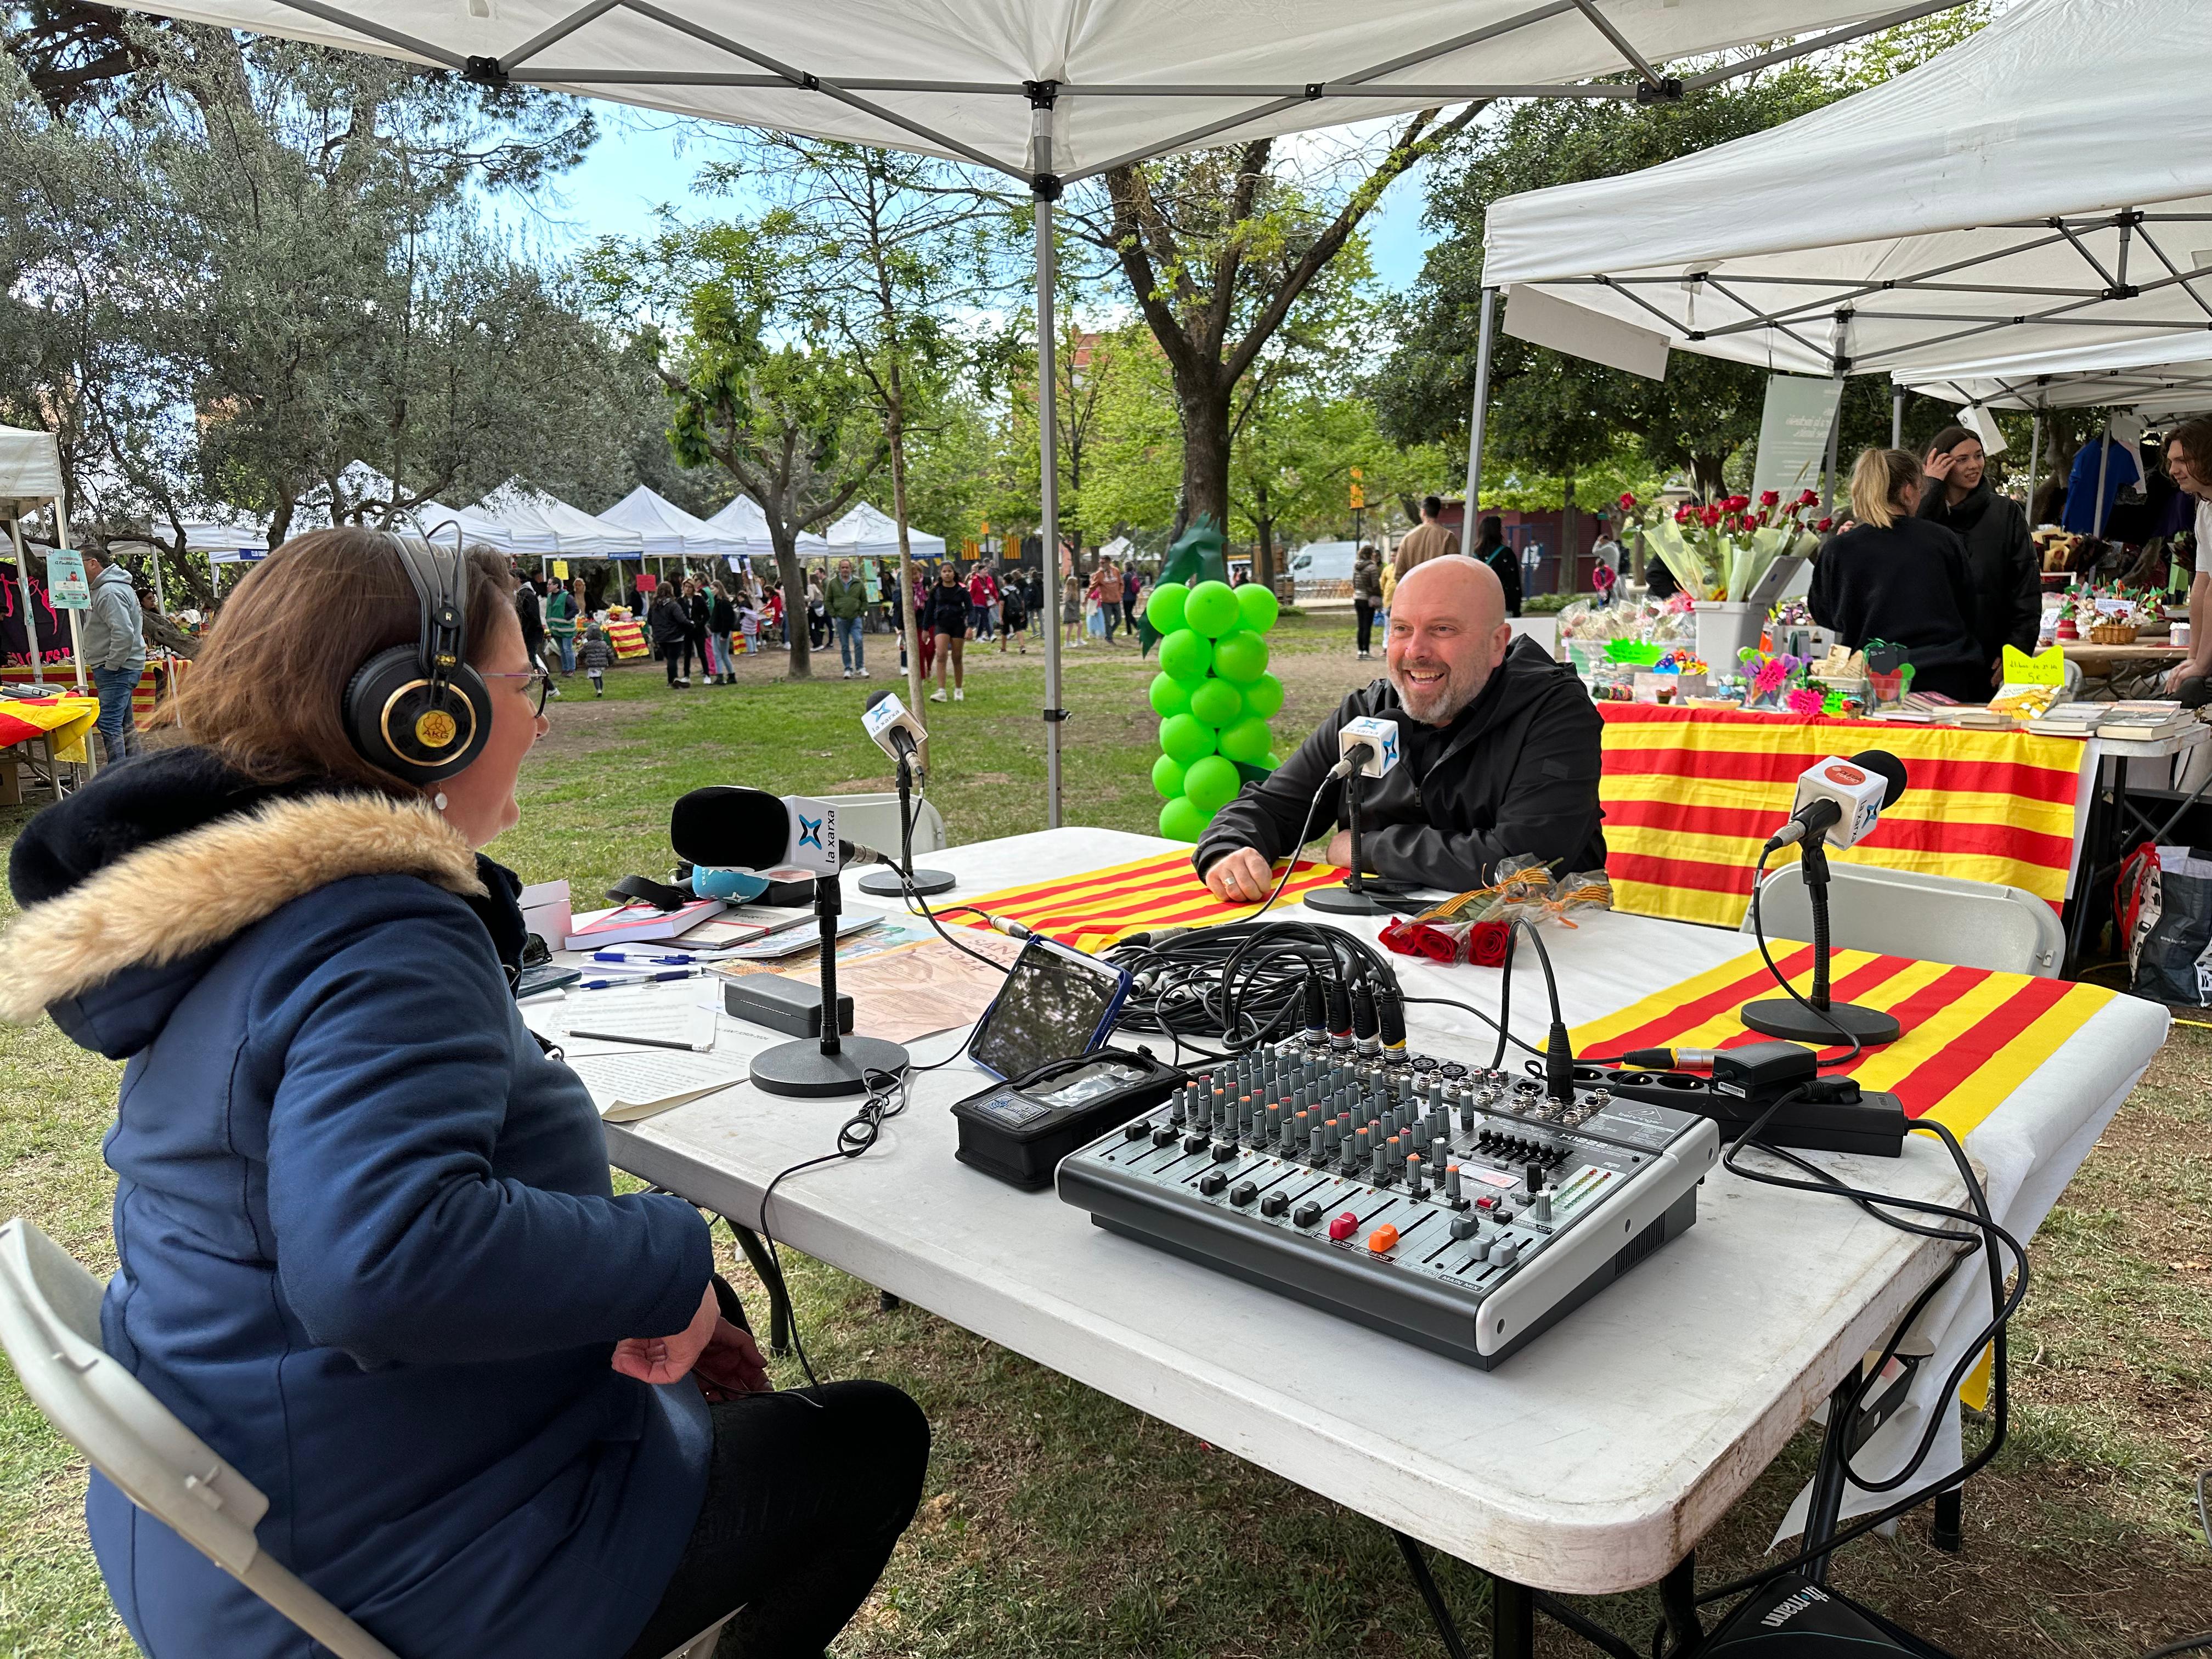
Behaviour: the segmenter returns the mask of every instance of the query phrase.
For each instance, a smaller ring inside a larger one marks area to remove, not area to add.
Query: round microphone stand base
[[[1304,896],[1304,905],[1329,914],[1358,915],[1380,915],[1426,909],[1429,901],[1418,898],[1395,886],[1370,882],[1358,889],[1340,885],[1309,890]]]
[[[1739,1016],[1743,1025],[1753,1031],[1820,1048],[1844,1047],[1838,1028],[1849,1031],[1863,1047],[1893,1042],[1902,1032],[1899,1022],[1887,1012],[1846,1003],[1833,1004],[1818,1013],[1791,999],[1769,999],[1744,1006]]]
[[[824,1054],[818,1038],[787,1042],[763,1051],[750,1061],[751,1083],[766,1092],[787,1097],[829,1097],[867,1093],[866,1073],[901,1075],[909,1065],[908,1051],[902,1044],[850,1035],[840,1036],[838,1052]]]
[[[877,896],[897,897],[905,896],[907,886],[896,869],[886,868],[872,872],[860,878],[857,884],[860,892]],[[912,890],[921,896],[930,896],[952,890],[956,884],[956,878],[951,873],[926,869],[913,871],[911,879]]]

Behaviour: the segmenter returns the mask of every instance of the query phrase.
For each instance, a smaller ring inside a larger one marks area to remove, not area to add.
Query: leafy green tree
[[[1366,274],[1364,260],[1340,258],[1388,185],[1470,125],[1483,106],[1471,103],[1447,119],[1432,109],[1409,118],[1368,151],[1314,161],[1310,147],[1294,149],[1267,138],[1117,168],[1073,191],[1062,207],[1071,229],[1117,266],[1142,319],[1158,343],[1173,387],[1182,443],[1182,495],[1176,527],[1203,518],[1228,522],[1232,419],[1237,386],[1300,308],[1328,308],[1354,295]],[[1272,568],[1255,568],[1258,580],[1272,580]]]

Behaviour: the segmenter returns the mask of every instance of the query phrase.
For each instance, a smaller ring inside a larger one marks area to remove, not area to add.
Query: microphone
[[[1853,846],[1874,828],[1883,807],[1894,804],[1906,790],[1906,773],[1901,762],[1887,751],[1869,749],[1846,760],[1833,756],[1815,763],[1799,777],[1791,819],[1765,846],[1769,854],[1812,836],[1824,836],[1832,848]]]
[[[906,760],[917,775],[921,772],[917,747],[927,738],[925,728],[892,690],[879,689],[867,698],[863,718],[864,728],[873,741],[895,760]]]
[[[671,842],[678,857],[695,865],[781,878],[836,874],[852,866],[896,862],[877,849],[839,839],[835,801],[800,796],[777,797],[764,791],[738,786],[709,786],[680,796],[672,809]]]
[[[1341,779],[1355,772],[1364,777],[1380,778],[1395,767],[1401,757],[1397,723],[1394,720],[1362,715],[1346,722],[1339,731],[1340,761],[1328,774],[1330,779]]]

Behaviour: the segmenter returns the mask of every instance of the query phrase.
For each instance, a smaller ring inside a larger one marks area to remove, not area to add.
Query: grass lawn
[[[1439,1653],[1388,1534],[1371,1522],[911,1307],[880,1311],[874,1291],[824,1266],[793,1258],[793,1294],[820,1374],[882,1376],[915,1393],[934,1424],[936,1449],[923,1510],[855,1627],[838,1644],[841,1656],[1275,1656],[1287,1659]],[[1972,1659],[2039,1654],[2120,1659],[2212,1621],[2212,1558],[2189,1521],[2189,1489],[2212,1455],[2212,1121],[2205,1089],[2212,1030],[2182,1027],[2085,1166],[2035,1244],[2036,1288],[2014,1328],[2014,1437],[1967,1494],[1966,1550],[1954,1558],[1929,1548],[1924,1510],[1893,1540],[1865,1540],[1839,1557],[1834,1581],[1934,1641]],[[738,687],[666,690],[656,668],[618,670],[603,702],[579,678],[523,775],[524,824],[491,850],[529,879],[568,877],[581,898],[623,872],[664,872],[667,803],[684,789],[717,781],[817,793],[890,787],[886,763],[858,726],[865,692],[897,680],[889,641],[871,636],[872,680],[789,682],[774,657],[746,665]],[[84,1542],[82,1466],[63,1451],[0,1365],[0,1659],[129,1653]],[[30,1215],[95,1269],[112,1267],[100,1143],[118,1070],[79,1052],[48,1027],[0,1030],[0,1214]],[[976,650],[965,703],[923,708],[936,739],[931,792],[959,842],[1043,827],[1042,659],[1035,641],[1025,657]],[[1133,650],[1091,647],[1066,653],[1066,811],[1069,821],[1149,830],[1153,724]],[[1289,698],[1275,729],[1292,742],[1369,669],[1352,661],[1348,615],[1286,620],[1275,648]],[[1700,1548],[1707,1582],[1752,1567],[1813,1458],[1804,1435]],[[1482,1611],[1480,1576],[1439,1561],[1445,1592],[1470,1627]],[[1656,1609],[1631,1596],[1589,1607],[1639,1642]],[[0,839],[11,838],[25,811],[0,808]],[[1546,1631],[1546,1653],[1588,1652]]]

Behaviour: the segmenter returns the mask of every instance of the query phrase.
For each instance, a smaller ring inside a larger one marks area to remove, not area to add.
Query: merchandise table
[[[797,1175],[778,1188],[769,1223],[775,1238],[1482,1569],[1495,1577],[1494,1651],[1526,1656],[1534,1593],[1604,1594],[1666,1580],[1681,1608],[1693,1547],[1917,1296],[1956,1261],[1945,1246],[1883,1226],[1841,1200],[1781,1192],[1717,1172],[1700,1188],[1698,1224],[1494,1371],[1485,1373],[1095,1227],[1054,1194],[1021,1193],[956,1163],[949,1103],[981,1086],[985,1074],[960,1062],[919,1076],[910,1105],[865,1157]],[[2091,1014],[2062,1049],[2017,1082],[1970,1142],[2000,1221],[2032,1231],[2164,1037],[2164,1011],[2117,995]],[[647,1120],[606,1129],[613,1163],[747,1227],[759,1226],[761,1194],[779,1170],[828,1149],[850,1103],[771,1097],[741,1084]],[[1662,987],[1736,959],[1741,937],[1632,915],[1595,914],[1577,929],[1547,928],[1571,1024],[1629,1011]],[[961,878],[963,901],[1010,884],[1059,879],[1172,850],[1153,837],[1073,828],[945,850],[931,859]],[[1943,1202],[1960,1196],[1948,1158],[1929,1137],[1912,1136],[1900,1160],[1817,1155],[1844,1179]],[[1407,1021],[1415,1049],[1486,1059],[1486,1030],[1457,1011],[1413,1004]],[[1398,971],[1409,995],[1445,995],[1495,1010],[1497,975],[1402,959]],[[1937,1301],[1968,1308],[1981,1275],[1960,1272]],[[957,1031],[911,1045],[921,1064],[952,1052]],[[1329,918],[1371,939],[1374,919]]]
[[[1878,746],[1895,753],[1908,769],[1909,792],[1862,843],[1831,856],[1844,862],[2009,884],[2069,909],[2069,924],[2077,926],[2097,870],[2111,862],[2096,838],[2121,811],[2104,811],[2106,798],[2126,786],[2124,767],[2117,782],[2107,762],[2167,757],[2204,741],[2212,728],[2197,727],[2157,743],[2134,743],[1866,720],[1803,719],[1632,703],[1599,703],[1606,730],[1601,793],[1616,906],[1638,914],[1734,928],[1742,921],[1759,845],[1790,810],[1796,776],[1821,757]]]

